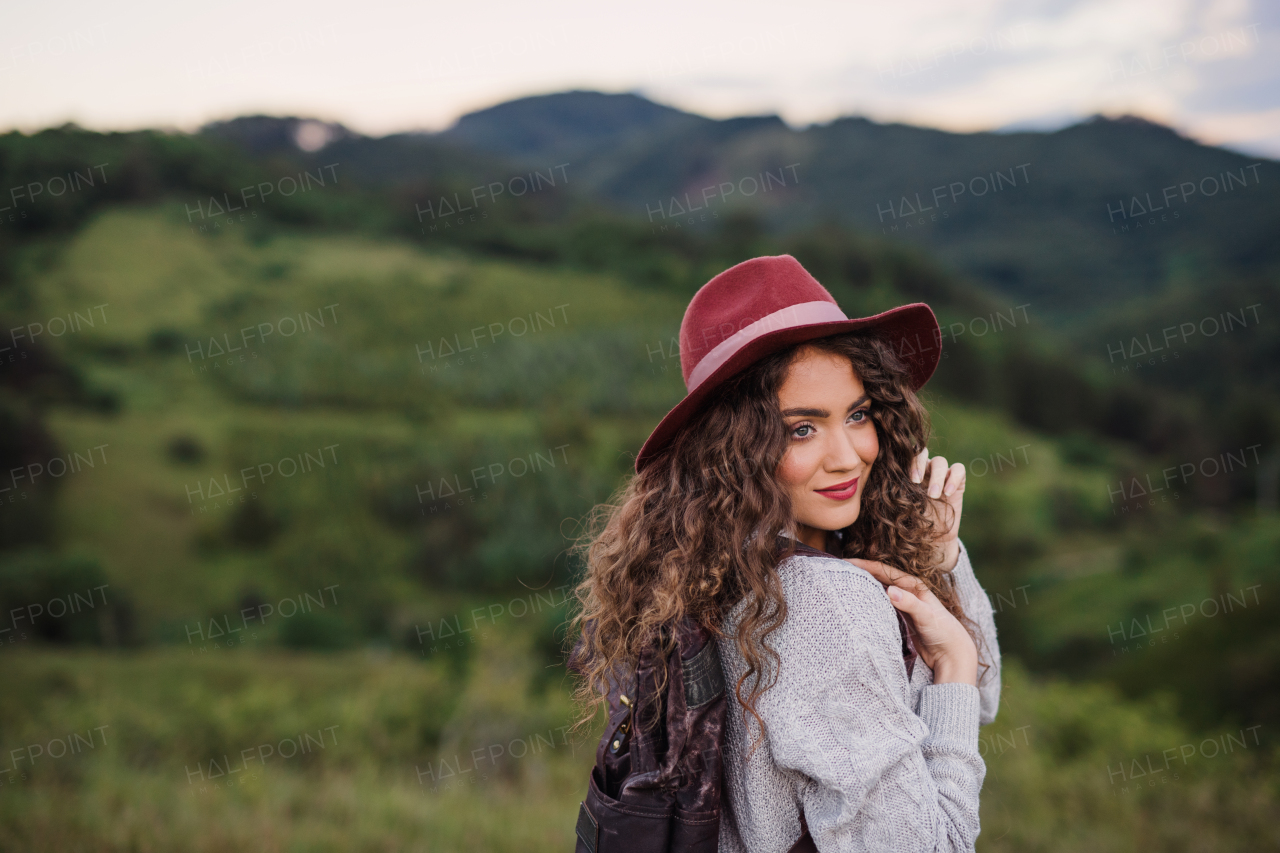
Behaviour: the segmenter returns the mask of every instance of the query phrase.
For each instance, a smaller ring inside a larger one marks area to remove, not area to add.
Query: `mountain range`
[[[235,142],[257,155],[278,154],[318,163],[340,161],[346,173],[371,186],[407,186],[448,176],[463,184],[499,182],[515,174],[560,169],[574,195],[635,218],[657,233],[713,228],[731,214],[750,214],[775,233],[796,232],[825,222],[848,226],[875,237],[918,244],[954,270],[1019,303],[1030,302],[1061,323],[1089,324],[1137,300],[1273,271],[1280,265],[1280,173],[1273,162],[1198,143],[1144,119],[1096,117],[1054,132],[958,133],[851,117],[797,129],[773,115],[716,120],[658,104],[639,95],[576,91],[521,98],[465,115],[445,132],[366,137],[336,125],[295,118],[246,117],[205,127],[202,134]],[[303,127],[330,142],[318,151],[303,151],[296,142]]]
[[[1274,515],[1248,509],[1274,499],[1275,442],[1280,436],[1280,344],[1270,314],[1279,296],[1274,165],[1203,145],[1139,119],[1094,119],[1052,132],[956,134],[852,118],[800,129],[768,115],[714,121],[631,95],[572,92],[516,100],[464,116],[448,131],[373,137],[308,117],[246,116],[187,132],[96,133],[71,126],[0,135],[0,266],[0,471],[37,471],[78,448],[110,448],[112,465],[68,482],[47,475],[0,518],[0,551],[35,550],[0,580],[4,609],[102,583],[133,603],[86,633],[190,643],[184,624],[313,585],[342,584],[344,608],[334,622],[283,635],[284,643],[328,648],[368,637],[421,650],[406,601],[434,619],[563,568],[565,519],[579,518],[620,483],[649,427],[683,395],[676,332],[694,289],[731,263],[760,254],[795,254],[852,316],[925,300],[944,323],[943,360],[926,393],[937,430],[930,447],[971,467],[976,487],[966,501],[965,536],[996,595],[1032,590],[1000,614],[1002,639],[1039,667],[1085,675],[1113,665],[1107,625],[1274,579]],[[1237,710],[1249,725],[1277,718],[1275,609],[1267,605],[1135,658],[1115,684],[1169,690],[1208,726]],[[195,506],[211,479],[305,451],[340,446],[342,464],[252,492],[253,501]],[[467,502],[425,505],[423,484],[505,468],[510,475]],[[245,336],[311,316],[306,335]],[[514,473],[553,451],[561,464],[526,479]]]

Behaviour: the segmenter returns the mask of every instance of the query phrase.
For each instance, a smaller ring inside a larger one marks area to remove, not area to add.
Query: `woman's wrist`
[[[941,658],[935,661],[933,684],[951,683],[964,683],[977,686],[977,657],[975,653]]]
[[[959,539],[952,539],[942,544],[940,548],[940,565],[943,572],[951,572],[958,564],[960,549]]]

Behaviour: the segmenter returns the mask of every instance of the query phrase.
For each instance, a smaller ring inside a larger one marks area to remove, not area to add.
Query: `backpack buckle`
[[[617,755],[627,744],[631,718],[634,711],[634,707],[630,699],[624,694],[619,694],[619,700],[629,711],[615,730],[614,736],[610,743],[610,753]]]

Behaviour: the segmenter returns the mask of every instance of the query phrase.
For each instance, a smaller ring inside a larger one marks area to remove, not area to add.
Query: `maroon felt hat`
[[[764,357],[805,341],[855,331],[872,331],[892,347],[910,370],[913,390],[924,386],[935,370],[941,355],[941,333],[933,311],[923,303],[908,304],[870,317],[849,319],[827,290],[791,255],[753,257],[715,276],[696,293],[684,314],[679,339],[682,372],[688,393],[683,400],[667,414],[647,439],[635,461],[637,473],[653,460],[670,442],[718,386]]]

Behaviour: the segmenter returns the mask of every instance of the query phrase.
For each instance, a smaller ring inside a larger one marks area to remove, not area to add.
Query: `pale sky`
[[[661,102],[714,117],[777,112],[795,127],[851,114],[961,131],[1017,127],[1055,127],[1096,113],[1141,115],[1213,144],[1280,158],[1280,2],[1265,0],[962,0],[719,2],[688,0],[622,4],[566,0],[544,3],[499,0],[441,3],[238,0],[112,3],[47,0],[39,3],[7,3],[0,17],[0,128],[31,130],[72,121],[93,129],[195,128],[207,121],[254,113],[318,117],[371,134],[447,127],[458,115],[515,97],[579,88],[639,92]]]

